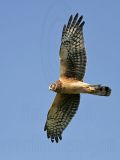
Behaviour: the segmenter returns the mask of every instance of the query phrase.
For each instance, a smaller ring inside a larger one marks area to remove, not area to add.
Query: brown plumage
[[[45,126],[45,130],[47,130],[47,134],[48,138],[51,138],[52,143],[54,140],[55,139],[57,143],[60,138],[61,141],[62,137],[62,135],[61,137],[63,131],[67,126],[76,112],[78,108],[80,99],[80,94],[63,94],[57,93],[53,103],[48,113],[47,121]]]
[[[50,109],[47,116],[47,120],[45,125],[44,130],[47,131],[47,137],[51,139],[52,142],[56,141],[57,142],[62,139],[62,135],[63,131],[67,126],[75,114],[78,108],[80,101],[80,93],[85,93],[97,95],[102,96],[109,96],[111,92],[110,88],[106,86],[96,85],[91,85],[87,83],[84,83],[83,80],[85,74],[86,64],[87,61],[85,48],[84,44],[83,31],[84,21],[82,21],[83,17],[83,16],[78,17],[78,12],[74,17],[71,15],[68,21],[67,25],[64,25],[62,33],[62,36],[60,50],[60,79],[51,85],[50,85],[49,89],[55,92],[57,92],[56,96]]]

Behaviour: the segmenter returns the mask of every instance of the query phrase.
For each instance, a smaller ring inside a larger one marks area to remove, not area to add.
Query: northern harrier
[[[83,78],[85,74],[86,65],[86,61],[87,61],[85,48],[84,44],[83,31],[84,21],[82,21],[83,17],[83,16],[78,17],[78,12],[74,17],[71,15],[67,24],[63,27],[61,43],[60,50],[60,76],[59,80],[49,86],[49,89],[57,93],[50,109],[47,116],[47,120],[45,125],[44,130],[47,131],[47,137],[51,139],[52,142],[56,141],[57,142],[62,139],[62,133],[63,131],[67,126],[75,114],[78,108],[80,101],[80,93],[85,93],[97,95],[102,96],[108,96],[112,93],[110,88],[106,86],[96,85],[92,85],[83,82]]]

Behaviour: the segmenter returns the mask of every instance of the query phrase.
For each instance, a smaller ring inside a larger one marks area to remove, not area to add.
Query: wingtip
[[[55,137],[55,138],[56,143],[60,142],[59,141],[58,137]]]
[[[71,14],[69,19],[72,19],[73,17],[73,15]]]
[[[46,124],[44,127],[44,131],[48,130],[47,129]]]
[[[47,137],[49,140],[49,137],[52,143],[55,142],[57,143],[62,140],[62,135],[56,136],[50,135],[47,131]]]
[[[80,25],[80,27],[83,27],[85,23],[85,21],[83,21]]]
[[[76,17],[78,18],[79,15],[78,11],[75,16]]]

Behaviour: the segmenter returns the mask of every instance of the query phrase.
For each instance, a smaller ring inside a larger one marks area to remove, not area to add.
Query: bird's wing
[[[62,133],[63,131],[67,126],[71,120],[72,118],[75,114],[78,108],[80,100],[80,95],[78,94],[74,94],[70,95],[66,94],[61,94],[57,93],[53,103],[49,111],[47,116],[47,120],[45,125],[44,130],[47,131],[47,137],[52,139],[51,140],[53,143],[55,139],[56,143],[57,142],[62,139]]]
[[[67,25],[64,25],[62,33],[61,45],[60,50],[60,78],[71,78],[79,80],[82,80],[84,76],[85,72],[87,58],[86,57],[86,53],[84,43],[83,33],[83,29],[84,21],[82,21],[83,17],[84,16],[78,17],[78,12],[73,19],[73,16],[71,15],[70,17]]]

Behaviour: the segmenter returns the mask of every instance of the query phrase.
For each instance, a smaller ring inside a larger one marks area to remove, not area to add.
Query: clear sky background
[[[113,0],[61,0],[60,1],[54,0],[0,0],[0,160],[7,160],[58,160],[65,159],[74,160],[78,159],[83,160],[120,160],[120,93],[119,91],[120,85],[120,0]],[[53,143],[48,139],[47,140],[46,134],[43,130],[48,110],[56,94],[48,90],[49,84],[59,78],[59,51],[62,28],[71,14],[76,14],[76,12],[84,15],[85,24],[84,31],[85,43],[88,57],[88,61],[85,79],[86,82],[94,84],[104,84],[110,86],[112,89],[112,95],[109,97],[103,97],[88,95],[81,95],[81,104],[76,115],[63,134],[63,139],[59,144]]]

